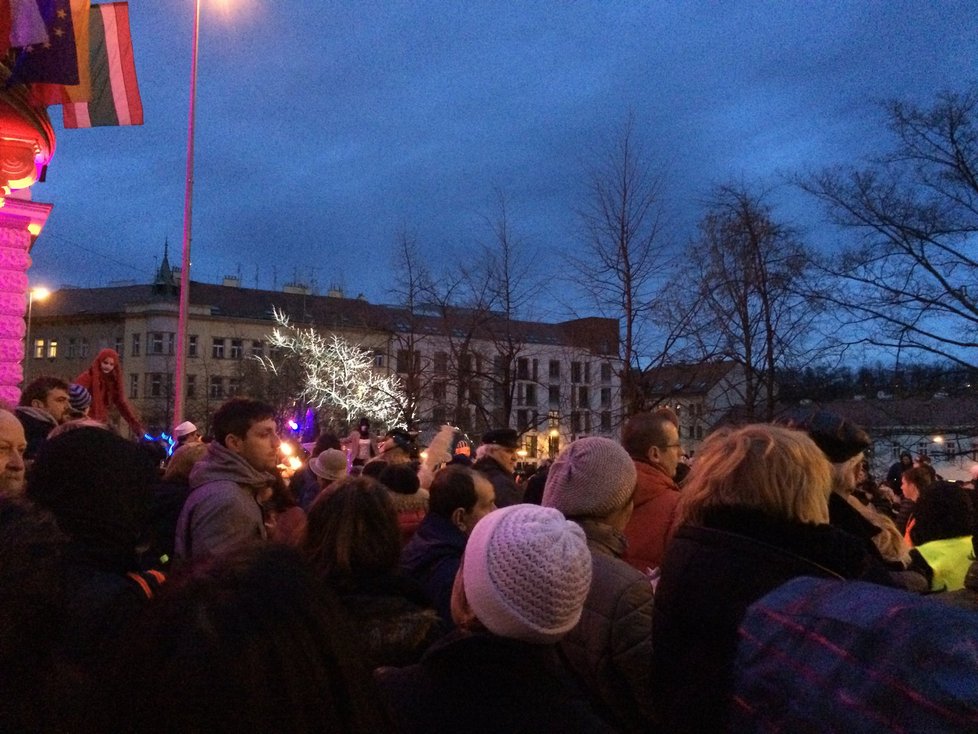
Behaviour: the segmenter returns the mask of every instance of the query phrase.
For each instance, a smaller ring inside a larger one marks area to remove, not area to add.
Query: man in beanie
[[[623,532],[632,513],[636,479],[635,465],[625,449],[609,438],[587,437],[573,442],[563,450],[549,470],[543,496],[543,506],[557,509],[583,529],[592,558],[593,579],[580,622],[560,643],[561,652],[570,667],[586,685],[599,711],[624,732],[645,732],[655,728],[652,700],[652,629],[653,591],[648,577],[621,560],[627,544]]]
[[[829,524],[861,540],[865,551],[864,564],[867,570],[864,579],[887,585],[904,587],[914,591],[926,591],[930,585],[919,573],[905,570],[910,566],[909,548],[903,547],[902,537],[892,520],[863,505],[851,496],[865,451],[871,446],[871,439],[866,431],[846,418],[830,411],[816,410],[787,420],[788,425],[805,431],[832,464],[832,493],[828,496]]]
[[[515,482],[514,474],[518,450],[520,446],[519,435],[516,430],[509,428],[498,428],[490,431],[483,435],[481,444],[477,450],[477,459],[472,467],[487,477],[492,484],[495,491],[497,507],[504,507],[522,502],[522,492]]]
[[[173,435],[176,440],[177,448],[193,443],[201,441],[200,433],[196,425],[189,421],[184,421],[174,428]]]
[[[376,675],[389,710],[402,731],[430,734],[465,732],[513,732],[520,731],[601,732],[610,730],[575,689],[572,681],[559,664],[554,645],[578,624],[591,581],[591,559],[582,530],[554,509],[522,504],[495,511],[482,519],[472,532],[452,592],[452,616],[459,629],[430,648],[419,664],[402,669],[382,668]]]
[[[92,400],[91,394],[84,386],[76,384],[70,384],[68,389],[69,395],[69,418],[73,420],[81,418],[87,417]]]
[[[468,538],[481,520],[496,509],[493,487],[485,477],[469,468],[454,465],[443,468],[437,472],[428,491],[428,511],[401,552],[401,569],[420,584],[434,607],[446,624],[451,625],[451,591]]]
[[[676,508],[679,500],[679,488],[673,479],[683,456],[676,413],[667,408],[661,408],[655,411],[635,414],[627,420],[623,429],[622,445],[633,460],[637,474],[637,483],[634,500],[635,509],[624,532],[629,545],[623,559],[644,574],[660,565],[674,528]]]
[[[265,542],[267,535],[260,503],[268,499],[276,476],[280,444],[272,406],[246,398],[235,398],[223,404],[215,413],[212,421],[215,440],[209,444],[206,456],[195,464],[190,475],[191,492],[178,519],[174,548],[177,558],[188,559],[225,553],[239,545]]]

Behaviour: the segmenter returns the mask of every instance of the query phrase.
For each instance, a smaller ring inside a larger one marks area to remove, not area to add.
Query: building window
[[[188,344],[187,357],[198,357],[198,335],[188,335]]]
[[[478,381],[472,381],[469,386],[469,401],[475,404],[480,404],[482,399],[481,383]]]
[[[44,357],[46,342],[44,339],[35,339],[34,343],[33,356],[36,359],[41,359]]]
[[[703,437],[703,428],[700,424],[695,427],[695,435],[696,439],[702,439]]]
[[[600,426],[602,431],[609,431],[611,428],[611,411],[602,411],[600,415]]]
[[[124,351],[123,350],[124,339],[120,336],[115,338],[114,350],[120,355],[123,355]]]
[[[217,359],[223,359],[225,355],[225,340],[221,338],[212,338],[212,358]]]
[[[584,366],[584,383],[590,383],[591,379],[591,362],[585,362],[583,366]]]
[[[517,359],[517,379],[522,380],[530,380],[529,365],[529,359],[521,357]]]
[[[436,352],[434,355],[434,373],[437,375],[446,375],[448,372],[448,355],[444,352]]]
[[[239,339],[231,339],[230,356],[231,359],[239,360],[243,358],[244,354],[243,340]]]
[[[560,369],[561,365],[560,361],[556,360],[549,360],[549,375],[550,379],[559,379],[561,370]]]
[[[175,354],[175,341],[176,333],[167,333],[167,354],[171,355]]]
[[[528,428],[528,411],[525,409],[521,409],[516,411],[517,415],[517,430],[521,432],[525,432]]]
[[[89,356],[89,343],[87,338],[83,337],[80,344],[80,352],[79,356],[82,358],[85,358]]]
[[[228,386],[228,396],[233,397],[241,393],[242,383],[242,379],[237,377],[233,377],[229,379]]]
[[[47,351],[47,355],[49,359],[53,359],[57,357],[58,345],[58,341],[54,339],[49,341]]]
[[[264,343],[260,340],[253,340],[251,346],[251,357],[262,357],[264,354]]]
[[[571,362],[571,383],[580,383],[582,375],[581,364],[580,362]]]
[[[574,410],[571,414],[571,431],[573,434],[577,434],[581,432],[581,414]]]
[[[583,412],[584,426],[584,433],[592,433],[592,419],[591,414],[588,410]]]
[[[458,362],[458,371],[460,376],[469,376],[472,372],[472,363],[471,354],[467,353],[463,353],[459,355]]]
[[[374,350],[374,364],[375,368],[382,369],[385,365],[385,353],[381,350]]]
[[[396,361],[396,372],[403,374],[411,372],[416,373],[420,372],[421,362],[421,357],[420,352],[412,350],[397,350]]]
[[[605,362],[601,364],[600,371],[600,378],[602,382],[610,382],[612,377],[612,371],[610,363]]]
[[[444,406],[435,406],[432,411],[432,419],[435,424],[440,425],[447,423],[447,415],[446,410]]]
[[[186,398],[196,398],[196,386],[197,376],[194,374],[186,374]]]
[[[134,399],[139,397],[139,375],[134,373],[130,375],[130,390],[129,397]]]
[[[601,407],[606,408],[611,407],[611,388],[602,388],[600,394],[600,401]]]
[[[209,394],[210,398],[219,399],[224,396],[223,378],[219,376],[213,376],[210,378],[209,389]]]
[[[525,404],[534,408],[537,404],[537,386],[534,384],[525,384]]]
[[[158,398],[163,396],[163,375],[159,373],[154,373],[150,375],[150,383],[149,387],[150,397]],[[161,349],[162,347],[162,341],[161,343]]]
[[[537,359],[532,359],[532,380],[537,382],[538,378],[539,363]]]
[[[548,402],[551,407],[559,407],[560,401],[560,385],[550,385],[548,389]]]
[[[435,401],[444,402],[447,397],[447,383],[444,381],[436,381],[432,383],[433,393],[433,398]]]
[[[589,391],[587,386],[578,386],[578,406],[584,408],[589,407]]]
[[[132,335],[131,348],[131,356],[135,357],[140,355],[141,349],[141,334],[136,333]]]
[[[69,338],[67,349],[67,358],[72,359],[78,357],[78,348],[77,339],[73,338]]]
[[[149,335],[148,346],[148,353],[156,355],[163,354],[164,348],[164,334],[159,332],[154,332]]]

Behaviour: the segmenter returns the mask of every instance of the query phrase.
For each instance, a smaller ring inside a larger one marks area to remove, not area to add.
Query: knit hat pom
[[[535,643],[554,643],[578,624],[591,581],[591,557],[583,531],[556,510],[525,504],[521,504],[494,511],[479,521],[468,540],[463,567],[463,581],[468,602],[478,619],[492,632],[500,636]]]

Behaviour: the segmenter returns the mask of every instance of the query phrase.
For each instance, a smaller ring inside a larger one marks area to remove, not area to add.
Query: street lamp
[[[26,322],[24,375],[23,380],[25,387],[27,383],[28,369],[33,355],[33,351],[31,341],[31,330],[32,308],[34,300],[44,301],[51,295],[51,291],[44,287],[30,288],[28,294],[29,296]]]
[[[183,421],[183,412],[186,350],[189,305],[191,233],[194,160],[194,141],[196,89],[200,9],[201,0],[195,0],[195,9],[192,38],[192,48],[187,155],[185,191],[184,221],[176,346],[173,426]]]

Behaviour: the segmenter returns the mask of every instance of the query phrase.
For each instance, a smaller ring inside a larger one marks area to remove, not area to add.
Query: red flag
[[[91,98],[88,102],[67,103],[63,105],[64,128],[73,128],[143,124],[143,110],[137,83],[129,21],[128,2],[114,2],[100,5],[92,5],[89,18],[89,60],[91,87]]]

